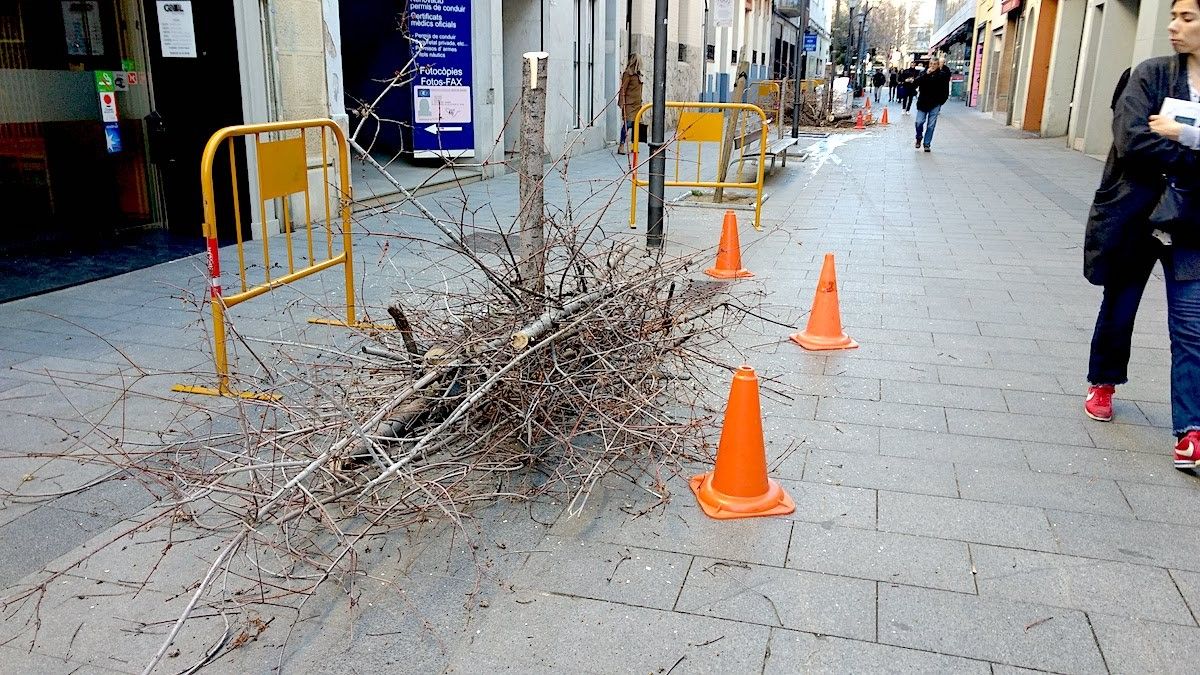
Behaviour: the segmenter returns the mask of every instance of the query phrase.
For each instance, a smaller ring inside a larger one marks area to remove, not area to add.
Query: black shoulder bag
[[[1174,176],[1164,175],[1165,183],[1163,194],[1149,217],[1150,224],[1156,228],[1168,231],[1181,225],[1200,225],[1200,202],[1197,201],[1195,191],[1196,182],[1190,179],[1185,186]],[[1176,82],[1178,70],[1178,60],[1172,60],[1170,74],[1172,84]]]

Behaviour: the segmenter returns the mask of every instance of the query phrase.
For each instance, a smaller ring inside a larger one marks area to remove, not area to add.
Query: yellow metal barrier
[[[352,327],[367,326],[356,321],[353,275],[351,229],[351,195],[348,142],[344,133],[331,119],[308,120],[233,126],[220,129],[209,139],[202,156],[201,181],[204,215],[203,234],[206,238],[217,387],[175,385],[173,391],[197,394],[229,396],[260,400],[278,400],[278,395],[268,393],[238,392],[231,389],[225,330],[226,309],[328,268],[343,265],[345,278],[346,320],[310,319],[311,323]],[[235,156],[235,139],[243,136],[248,147],[252,141],[257,160],[259,197],[258,214],[262,224],[263,280],[255,285],[248,282]],[[223,146],[227,149],[231,181],[231,191],[241,292],[225,295],[222,288],[213,169],[217,154]],[[307,140],[319,128],[324,196],[324,253],[314,249],[312,209],[308,179]],[[287,274],[273,278],[266,202],[279,199],[279,210],[286,241]],[[307,251],[306,265],[298,267],[293,244],[293,217],[288,203],[290,196],[303,193]],[[341,251],[335,254],[328,156],[330,135],[337,149],[338,208],[341,230]]]
[[[666,108],[692,109],[681,113],[674,138],[665,139],[660,152],[666,152],[673,142],[676,146],[675,179],[665,181],[665,187],[717,188],[752,189],[756,191],[754,228],[761,231],[761,209],[763,193],[763,182],[769,124],[766,115],[758,105],[742,103],[696,102],[677,102],[667,101]],[[736,111],[739,116],[757,114],[761,123],[761,137],[759,141],[758,161],[755,182],[705,180],[701,179],[701,153],[705,142],[732,143],[735,139],[724,137],[724,113],[727,109]],[[633,126],[632,151],[630,228],[636,227],[637,192],[639,187],[646,187],[649,182],[638,178],[638,156],[640,123],[644,113],[653,105],[647,102],[636,113]],[[697,146],[696,155],[697,174],[695,180],[681,180],[680,173],[681,142],[695,142]],[[699,112],[703,110],[715,110],[720,112]]]

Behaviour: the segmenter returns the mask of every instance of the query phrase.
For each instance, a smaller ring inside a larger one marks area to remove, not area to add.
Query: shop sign
[[[1001,13],[1008,13],[1021,7],[1022,3],[1022,0],[1003,0],[1001,7]]]
[[[804,51],[806,52],[815,53],[817,50],[818,36],[814,33],[805,32],[804,37]]]
[[[116,97],[114,92],[102,92],[98,94],[103,121],[107,123],[114,123],[118,121],[118,117],[116,105]]]
[[[197,51],[191,1],[187,0],[156,0],[161,53],[164,58],[197,58]]]
[[[408,23],[411,53],[416,71],[411,88],[413,111],[413,149],[415,157],[474,157],[473,99],[472,90],[471,0],[412,0],[409,4]]]

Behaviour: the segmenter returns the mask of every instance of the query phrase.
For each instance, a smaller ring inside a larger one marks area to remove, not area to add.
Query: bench
[[[782,166],[786,168],[788,150],[800,140],[786,135],[778,138],[772,138],[768,137],[765,155],[770,158],[770,170],[774,171],[776,158],[782,156]],[[761,139],[761,124],[747,125],[747,129],[742,135],[734,137],[734,149],[741,151],[741,155],[737,158],[731,158],[731,161],[739,161],[744,157],[751,157],[755,155],[746,155],[744,148],[757,146]],[[768,119],[768,127],[773,121]]]

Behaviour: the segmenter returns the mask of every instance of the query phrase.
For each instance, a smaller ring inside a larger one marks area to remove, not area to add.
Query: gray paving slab
[[[953,464],[891,456],[814,450],[809,453],[804,475],[806,481],[822,483],[957,497],[959,495]]]
[[[1200,571],[1200,541],[1191,535],[1191,528],[1187,526],[1073,512],[1047,511],[1046,515],[1050,522],[1061,552],[1080,556],[1191,571]]]
[[[820,524],[824,526],[841,525],[862,528],[875,528],[877,509],[876,491],[868,489],[803,481],[788,480],[780,478],[780,483],[796,503],[795,513],[781,517],[791,520]]]
[[[679,595],[692,560],[691,556],[626,546],[589,542],[550,536],[541,541],[528,556],[528,561],[512,581],[521,586],[566,595],[667,610],[672,609]]]
[[[1082,421],[1009,413],[956,409],[946,409],[948,428],[952,433],[1016,440],[1023,440],[1076,445],[1092,445],[1092,441]]]
[[[879,454],[900,457],[908,457],[938,462],[950,462],[971,465],[1004,466],[1023,470],[1028,468],[1024,453],[1027,442],[946,433],[911,430],[889,429],[881,439]]]
[[[1101,613],[1193,626],[1195,622],[1170,575],[1163,568],[1053,554],[971,544],[971,554],[976,569],[980,596],[1038,603],[1082,610],[1092,616]]]
[[[875,639],[875,582],[787,569],[697,557],[693,563],[676,606],[676,611],[758,624],[866,640]]]
[[[793,529],[787,567],[817,572],[975,594],[968,546],[963,542],[828,525],[796,522]]]
[[[1046,551],[1057,551],[1057,545],[1045,515],[1040,509],[951,498],[884,491],[879,491],[879,529],[884,531]]]
[[[882,384],[882,400],[920,405],[1000,411],[1008,411],[1002,390],[995,388],[995,384],[989,382],[984,386],[968,386],[927,383],[912,383],[886,379]]]
[[[973,673],[985,675],[991,672],[987,663],[923,651],[880,644],[780,629],[772,629],[768,655],[763,672],[773,675],[798,672],[839,674],[844,673]]]
[[[1085,673],[1106,672],[1104,661],[1093,637],[1087,616],[1082,612],[1028,603],[1020,603],[927,589],[881,584],[879,594],[879,641],[888,644],[986,660],[1010,665],[1062,672]]]
[[[504,672],[666,672],[674,667],[674,673],[735,672],[762,668],[770,632],[769,627],[752,624],[541,593],[518,593],[481,611],[476,630],[467,646],[454,654],[446,670],[453,673]]]
[[[1122,617],[1097,615],[1090,619],[1110,671],[1117,673],[1181,673],[1194,671],[1196,662],[1200,662],[1200,629],[1159,623]]]
[[[1194,620],[1200,610],[1200,573],[1172,570],[1170,573],[1192,614]]]
[[[1182,473],[1179,478],[1192,478],[1190,485],[1173,486],[1136,483],[1120,483],[1121,490],[1137,517],[1144,520],[1190,525],[1195,523],[1195,518],[1188,518],[1188,513],[1200,497],[1200,485],[1190,476]]]
[[[1007,468],[980,466],[959,466],[958,471],[958,484],[962,496],[967,499],[1123,516],[1132,516],[1132,511],[1115,482],[1106,479],[1091,477],[1017,471]]]
[[[1196,483],[1196,476],[1174,469],[1170,454],[1158,454],[1119,449],[1097,448],[1029,443],[1025,445],[1025,453],[1031,469],[1037,472],[1096,477],[1120,481],[1184,487],[1193,487]]]
[[[895,427],[928,431],[946,431],[946,419],[944,410],[939,407],[877,401],[868,401],[852,399],[822,399],[818,402],[815,419],[836,422],[860,423],[891,428]]]

